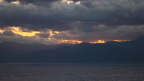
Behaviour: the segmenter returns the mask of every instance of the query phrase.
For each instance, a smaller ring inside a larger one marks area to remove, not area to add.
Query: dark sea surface
[[[138,64],[65,64],[61,63],[59,64],[41,64],[43,63],[35,64],[27,64],[25,63],[21,64],[15,63],[17,64],[8,63],[10,64],[0,64],[0,81],[144,81],[144,65]]]

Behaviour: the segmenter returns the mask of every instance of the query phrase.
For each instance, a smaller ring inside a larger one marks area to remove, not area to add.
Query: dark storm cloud
[[[67,27],[71,25],[71,22],[69,21],[63,20],[61,16],[60,17],[60,13],[62,16],[62,11],[61,11],[57,9],[54,12],[53,9],[49,8],[48,9],[44,8],[39,8],[39,7],[32,4],[24,5],[18,5],[5,3],[1,3],[0,5],[1,9],[0,16],[0,22],[1,20],[0,25],[1,25],[0,27],[13,26],[18,26],[25,27],[25,28],[37,30],[38,29],[47,28],[59,30],[66,30],[70,28],[71,27]],[[9,6],[4,6],[7,5]]]
[[[144,20],[143,16],[144,11],[140,9],[143,9],[144,8],[143,4],[144,6],[144,4],[141,0],[141,3],[137,4],[139,3],[136,4],[134,1],[130,0],[131,1],[125,0],[126,1],[122,0],[116,0],[118,1],[111,0],[107,1],[105,0],[101,1],[99,0],[94,0],[96,1],[83,2],[82,4],[90,9],[94,9],[92,10],[93,16],[95,12],[95,16],[92,17],[96,19],[93,20],[99,23],[97,24],[102,23],[108,25],[137,25],[144,24],[143,22]]]
[[[140,36],[144,35],[144,25],[138,26],[130,26],[132,25],[128,26],[128,25],[113,27],[109,26],[109,27],[104,25],[100,25],[95,28],[94,27],[90,30],[87,29],[89,28],[83,28],[83,29],[81,28],[79,29],[80,33],[79,39],[84,41],[88,41],[103,40],[131,40],[139,36]],[[77,33],[79,33],[78,31]]]
[[[42,28],[47,28],[60,29],[62,30],[72,28],[71,24],[75,22],[75,21],[88,22],[92,22],[94,23],[90,25],[96,24],[115,25],[142,25],[144,20],[143,13],[144,15],[143,7],[144,9],[144,3],[134,4],[134,1],[130,3],[129,4],[127,0],[126,2],[128,3],[122,4],[122,3],[111,0],[109,1],[105,1],[105,0],[102,2],[99,0],[94,0],[96,1],[90,0],[88,1],[83,1],[82,0],[81,5],[67,5],[61,2],[56,2],[50,7],[40,7],[32,4],[22,5],[17,5],[5,3],[1,4],[0,17],[2,25],[13,26],[21,26],[29,28],[31,27],[32,29],[35,28],[37,29]],[[89,7],[88,5],[89,3]]]
[[[100,36],[109,37],[109,38],[118,37],[124,37],[124,38],[129,35],[135,35],[133,34],[139,35],[143,35],[142,31],[138,31],[143,29],[143,27],[140,27],[144,25],[144,1],[142,0],[81,0],[81,4],[77,5],[73,3],[69,4],[65,2],[61,2],[61,0],[18,0],[22,3],[17,5],[9,2],[13,2],[11,0],[7,0],[9,3],[5,2],[1,2],[0,5],[0,27],[14,26],[18,26],[34,30],[45,29],[62,30],[60,31],[71,30],[76,30],[78,35],[80,35],[83,39],[87,37],[94,38],[100,38]],[[121,35],[115,32],[119,30],[123,31],[125,32],[121,32]],[[136,26],[141,26],[137,28],[140,30],[135,30]],[[46,6],[50,4],[48,4],[44,2],[52,3],[49,5],[51,6]],[[126,29],[122,26],[126,26],[127,30],[126,32],[125,30]],[[76,2],[80,0],[72,0]],[[134,32],[127,31],[129,30],[133,31]],[[26,4],[28,3],[33,3],[31,4]]]

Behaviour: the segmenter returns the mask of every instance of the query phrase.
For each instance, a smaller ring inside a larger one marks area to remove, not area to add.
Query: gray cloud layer
[[[2,33],[0,33],[0,36],[15,36],[15,34],[11,31],[5,31]]]
[[[79,39],[83,40],[92,39],[115,39],[113,38],[122,39],[126,39],[124,38],[131,39],[140,35],[144,35],[143,31],[144,29],[144,1],[142,0],[81,0],[81,4],[78,5],[73,3],[69,4],[65,3],[60,0],[18,0],[22,3],[17,5],[15,4],[9,3],[16,0],[7,0],[7,2],[0,2],[0,26],[1,28],[9,26],[18,26],[23,27],[34,30],[45,29],[50,29],[63,31],[67,31],[68,30],[72,32],[75,31],[77,32],[75,34],[79,35]],[[72,0],[75,1],[79,1],[77,0]],[[45,36],[43,35],[38,35],[41,36]]]

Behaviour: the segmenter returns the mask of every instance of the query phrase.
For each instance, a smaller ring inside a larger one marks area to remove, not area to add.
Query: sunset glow
[[[62,0],[62,2],[66,2],[68,4],[73,3],[73,1],[69,0]]]
[[[144,0],[0,0],[0,63],[61,63],[68,63],[73,65],[73,63],[85,63],[89,65],[89,63],[106,64],[134,64],[138,62],[138,64],[144,63],[144,28]],[[103,81],[108,78],[112,78],[112,80],[106,80],[109,81],[114,81],[121,80],[119,81],[136,80],[144,79],[141,75],[138,79],[131,78],[131,76],[126,77],[124,76],[116,76],[118,80],[114,80],[115,76],[102,77],[98,78],[94,77],[95,75],[91,74],[90,79],[82,75],[75,78],[74,80],[70,76],[69,80],[68,79],[69,75],[64,78],[56,78],[62,81],[72,81],[70,80],[77,81],[81,79],[84,81],[91,80],[96,81],[97,79]],[[7,72],[7,75],[2,77],[0,80],[7,81],[8,79],[11,81],[22,80],[16,76],[18,79],[13,78],[13,72],[11,77]],[[49,79],[49,77],[43,78],[43,76],[38,79],[40,81],[42,80],[59,81],[54,79]],[[32,80],[36,80],[37,75],[33,77],[28,77]],[[119,78],[122,77],[129,78],[124,80]],[[22,79],[25,80],[25,71]],[[58,77],[54,75],[51,78]],[[11,69],[10,67],[6,69]]]
[[[77,2],[74,3],[76,4],[80,4],[82,2],[79,1]]]
[[[3,0],[0,0],[1,3]]]
[[[67,43],[74,44],[79,44],[83,42],[84,41],[72,40],[59,40],[63,43]]]
[[[52,37],[54,35],[52,30],[49,31],[50,37]]]
[[[38,31],[34,31],[24,32],[19,28],[21,27],[10,27],[12,32],[14,32],[16,34],[23,36],[36,36],[34,35],[41,32]]]
[[[0,28],[0,33],[3,33],[4,31],[5,30],[1,30]]]
[[[93,44],[98,43],[107,43],[103,40],[99,40],[96,42],[88,42]]]
[[[61,32],[57,31],[54,31],[55,34],[59,34]]]
[[[112,41],[119,42],[125,42],[130,40],[114,40]]]
[[[8,41],[34,43],[38,43],[50,45],[62,44],[63,43],[73,44],[85,42],[93,44],[98,43],[107,43],[112,41],[115,42],[123,42],[131,40],[144,35],[144,21],[143,23],[144,18],[143,9],[144,9],[143,2],[142,0],[0,0],[0,42],[4,41]]]
[[[61,43],[70,44],[79,44],[84,42],[86,41],[76,40],[63,39],[62,36],[68,36],[72,37],[76,35],[71,35],[69,31],[54,31],[50,29],[48,29],[44,31],[38,31],[30,30],[25,28],[17,27],[7,27],[9,28],[1,29],[0,30],[1,35],[2,34],[6,31],[10,31],[17,35],[19,35],[25,37],[25,36],[28,37],[32,37],[36,39],[37,40],[44,40],[45,45],[46,44],[50,42],[48,41],[54,42],[54,40],[56,44],[63,44]],[[87,42],[92,44],[101,43],[106,43],[106,41],[104,40],[98,40],[94,42]],[[111,41],[120,42],[124,42],[129,40],[113,40]],[[44,34],[44,38],[40,36],[43,36]],[[59,36],[58,38],[56,37]]]
[[[68,4],[74,3],[75,4],[80,4],[80,1],[75,2],[71,0],[62,0],[62,2],[64,2]]]
[[[21,3],[18,1],[13,1],[10,3],[18,5]]]

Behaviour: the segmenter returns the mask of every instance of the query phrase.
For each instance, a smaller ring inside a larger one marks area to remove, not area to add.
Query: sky
[[[94,43],[100,42],[116,40],[131,40],[139,36],[140,36],[144,35],[144,1],[142,0],[0,0],[0,42],[5,41],[10,41],[24,43],[38,43],[50,45],[62,44],[63,43],[68,43],[72,44],[84,42],[96,42]]]

